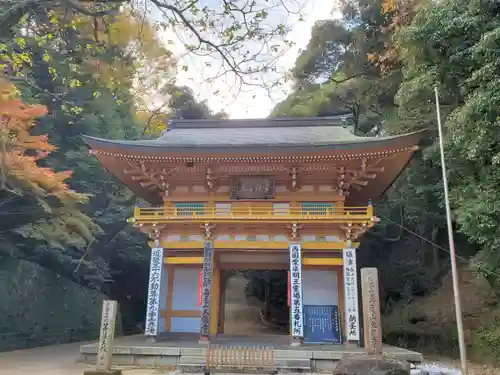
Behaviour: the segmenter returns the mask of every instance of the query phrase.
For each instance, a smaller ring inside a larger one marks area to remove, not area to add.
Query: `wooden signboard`
[[[340,320],[338,306],[330,305],[303,305],[304,317],[304,343],[318,344],[327,343],[334,343],[339,344],[341,343]]]
[[[230,199],[270,199],[274,198],[275,192],[275,180],[273,177],[265,176],[244,176],[240,177],[233,177],[231,180],[231,192]]]

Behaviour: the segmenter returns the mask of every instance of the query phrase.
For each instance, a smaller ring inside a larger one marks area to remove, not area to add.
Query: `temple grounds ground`
[[[79,349],[82,343],[74,343],[70,344],[59,345],[4,353],[0,353],[0,375],[24,375],[28,374],[45,375],[82,375],[85,370],[93,368],[92,366],[76,363],[79,356]],[[126,375],[144,375],[175,374],[175,371],[171,371],[151,369],[125,369],[123,373]]]
[[[0,353],[0,375],[24,375],[28,374],[45,375],[82,375],[84,370],[93,368],[90,365],[81,364],[76,362],[79,356],[79,349],[83,342],[78,343],[66,344],[4,353]],[[459,375],[460,371],[452,369],[458,365],[455,362],[439,358],[432,358],[431,362],[436,364],[429,367],[429,375],[443,374],[448,375]],[[123,373],[126,375],[176,375],[179,371],[170,371],[163,369],[129,369],[125,368]],[[470,375],[500,375],[500,370],[484,366],[480,366],[471,364],[470,371]]]

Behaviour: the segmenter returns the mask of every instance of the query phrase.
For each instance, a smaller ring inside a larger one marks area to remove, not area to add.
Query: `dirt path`
[[[47,375],[82,375],[85,370],[93,368],[90,366],[76,362],[79,356],[79,347],[84,343],[72,343],[18,351],[4,353],[0,353],[0,375],[24,375],[28,374]],[[166,374],[173,375],[174,372],[161,370],[141,369],[124,369],[124,375],[153,375]]]

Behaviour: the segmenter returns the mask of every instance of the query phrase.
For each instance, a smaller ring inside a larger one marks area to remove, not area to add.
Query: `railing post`
[[[371,198],[368,203],[367,211],[367,215],[370,220],[374,215],[372,203]]]

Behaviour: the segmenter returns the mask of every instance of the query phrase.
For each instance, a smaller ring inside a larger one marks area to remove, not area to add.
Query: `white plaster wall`
[[[227,254],[221,253],[220,260],[224,263],[253,263],[257,262],[262,263],[287,263],[289,258],[288,257],[288,252],[284,251],[279,254],[262,254],[258,251],[242,254]]]
[[[319,187],[319,191],[322,192],[333,192],[334,190],[334,188],[330,185],[320,185]]]
[[[184,333],[199,333],[200,329],[201,317],[171,317],[171,332]]]
[[[179,234],[171,234],[173,235],[169,235],[165,236],[165,240],[168,241],[180,241],[181,237]]]
[[[312,185],[304,185],[297,191],[302,192],[313,192],[314,190],[314,186]]]
[[[207,191],[205,187],[202,185],[193,185],[193,187],[192,188],[194,193],[203,193]]]
[[[275,188],[276,193],[283,193],[287,191],[287,190],[286,186],[282,185],[277,185]]]
[[[163,333],[161,332],[165,332],[165,318],[161,316],[160,312],[166,309],[167,296],[168,284],[168,273],[165,268],[166,267],[162,267],[162,272],[160,286],[160,295],[158,318],[158,332]]]
[[[302,276],[303,302],[304,305],[338,305],[338,278],[337,271],[333,270],[302,269]]]
[[[174,270],[174,280],[172,302],[172,310],[201,310],[201,306],[198,306],[199,278],[199,274],[202,268],[187,268],[176,267]],[[171,332],[182,332],[199,333],[200,327],[200,317],[171,317]]]
[[[215,206],[215,214],[218,215],[229,215],[231,211],[231,203],[216,203]]]
[[[200,306],[198,306],[199,274],[201,270],[201,265],[200,268],[186,267],[185,268],[177,267],[174,270],[174,283],[173,287],[172,310],[200,310]]]
[[[273,203],[273,214],[276,215],[285,215],[288,213],[290,205],[289,203]]]

